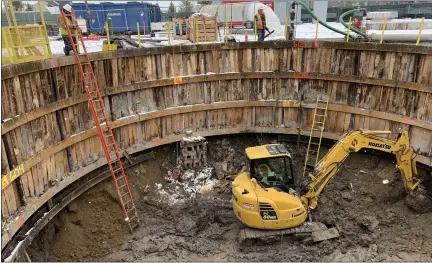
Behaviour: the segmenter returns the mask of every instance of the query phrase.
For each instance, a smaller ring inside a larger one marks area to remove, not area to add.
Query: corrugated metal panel
[[[136,23],[139,23],[141,32],[149,32],[150,28],[151,22],[161,22],[160,10],[159,6],[154,5],[147,3],[130,2],[121,4],[115,3],[87,4],[90,11],[91,22],[90,25],[90,32],[101,33],[105,33],[105,23],[108,17],[111,18],[112,24],[113,33],[121,33],[130,30],[133,32],[137,31]],[[77,3],[72,5],[77,15],[87,18],[86,6],[82,3]]]

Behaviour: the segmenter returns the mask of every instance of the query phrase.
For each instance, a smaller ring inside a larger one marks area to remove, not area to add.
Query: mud
[[[243,226],[234,216],[230,203],[230,183],[236,174],[244,168],[244,147],[258,145],[256,136],[241,135],[222,138],[208,138],[208,162],[212,169],[210,176],[193,185],[174,182],[170,178],[170,172],[175,166],[176,154],[175,145],[157,148],[155,158],[133,167],[127,171],[141,219],[141,227],[131,235],[128,231],[111,180],[106,180],[76,199],[44,229],[28,251],[33,261],[237,261],[432,261],[432,212],[417,214],[405,204],[406,195],[401,178],[392,159],[359,153],[351,155],[345,162],[344,167],[329,184],[321,196],[317,209],[311,215],[312,219],[338,229],[340,237],[315,243],[306,238],[286,236],[273,242],[258,243],[248,246],[240,245],[236,239]],[[265,137],[263,143],[271,142],[275,137]],[[210,187],[205,187],[211,178],[216,183]],[[297,166],[295,171],[300,172],[302,167]],[[185,191],[191,187],[197,191]],[[389,184],[383,184],[383,180],[388,180]],[[288,145],[294,150],[296,146]],[[169,198],[177,194],[175,199]]]

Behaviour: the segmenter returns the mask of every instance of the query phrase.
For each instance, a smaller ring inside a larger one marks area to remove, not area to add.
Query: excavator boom
[[[312,180],[308,187],[308,192],[300,198],[309,209],[314,209],[317,204],[319,196],[327,184],[334,176],[338,171],[343,162],[351,152],[357,152],[363,148],[378,150],[395,154],[397,162],[397,167],[401,172],[405,187],[409,190],[413,190],[418,186],[419,182],[416,177],[417,173],[415,162],[413,157],[414,153],[410,146],[408,133],[404,132],[400,133],[396,141],[377,136],[377,134],[390,134],[390,131],[355,130],[348,133],[339,140],[319,162],[316,167],[313,175],[309,174]]]

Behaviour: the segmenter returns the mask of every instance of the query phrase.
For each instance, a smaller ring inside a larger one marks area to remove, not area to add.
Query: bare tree
[[[191,1],[186,0],[182,0],[179,7],[179,11],[182,12],[191,12],[192,10],[193,5],[192,5]]]
[[[171,19],[173,19],[175,14],[175,7],[173,3],[174,2],[171,2],[168,8],[167,16]]]
[[[197,2],[201,5],[211,5],[212,3],[212,1],[204,0],[200,1]]]
[[[31,5],[28,3],[26,3],[26,6],[25,11],[33,11],[33,9],[32,5]]]
[[[13,1],[12,4],[15,11],[22,11],[24,8],[24,3],[23,5],[22,1]]]

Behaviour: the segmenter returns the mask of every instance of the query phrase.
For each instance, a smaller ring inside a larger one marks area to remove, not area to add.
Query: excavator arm
[[[397,141],[390,140],[382,137],[377,136],[377,134],[390,134],[390,131],[355,130],[348,133],[341,138],[318,163],[313,174],[309,174],[312,180],[308,186],[308,192],[300,198],[308,209],[315,209],[317,205],[319,195],[323,190],[327,184],[334,176],[338,171],[340,167],[351,152],[357,152],[364,148],[378,150],[395,154],[397,162],[397,167],[401,172],[405,187],[409,190],[413,190],[418,186],[419,182],[416,177],[417,173],[416,166],[414,159],[414,152],[410,146],[408,132],[403,132],[399,134]]]

